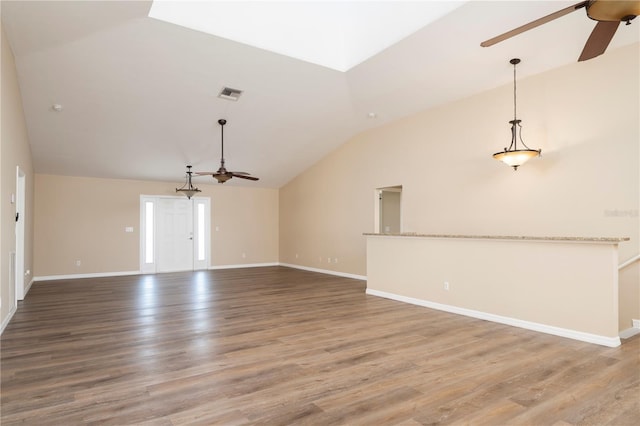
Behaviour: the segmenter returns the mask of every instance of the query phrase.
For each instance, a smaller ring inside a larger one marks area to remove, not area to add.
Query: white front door
[[[140,268],[142,273],[167,272],[200,269],[208,268],[210,261],[210,200],[206,198],[196,198],[188,199],[181,197],[141,196],[140,227]]]
[[[157,226],[156,230],[157,272],[163,272],[189,270],[193,270],[193,216],[191,200],[184,198],[159,198],[157,205]]]

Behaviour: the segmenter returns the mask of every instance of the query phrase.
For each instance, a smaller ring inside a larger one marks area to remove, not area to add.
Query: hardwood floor
[[[640,418],[640,336],[626,340],[620,348],[607,348],[365,295],[365,282],[281,267],[271,267],[35,283],[1,338],[1,424],[56,425],[104,424],[169,425],[197,424],[208,425],[260,424],[269,425],[431,425],[435,424],[544,425],[636,425]]]

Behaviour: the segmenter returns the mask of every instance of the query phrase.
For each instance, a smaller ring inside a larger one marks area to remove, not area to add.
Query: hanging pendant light
[[[199,192],[202,192],[198,188],[194,187],[191,180],[192,176],[191,165],[187,165],[187,170],[186,174],[185,183],[181,188],[176,188],[176,192],[183,193],[189,199]]]
[[[511,124],[511,143],[509,147],[500,152],[493,154],[493,158],[497,159],[514,168],[515,170],[530,159],[541,155],[541,149],[537,150],[530,149],[524,142],[521,135],[521,120],[517,119],[516,110],[516,65],[522,61],[518,58],[510,59],[510,63],[514,65],[514,119],[508,122]],[[525,149],[519,149],[517,144],[518,139]]]

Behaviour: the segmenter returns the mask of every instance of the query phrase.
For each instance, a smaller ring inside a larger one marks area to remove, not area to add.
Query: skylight
[[[295,58],[341,71],[346,71],[378,53],[460,6],[464,2],[450,1],[266,1],[162,1],[154,0],[149,13],[150,17]]]

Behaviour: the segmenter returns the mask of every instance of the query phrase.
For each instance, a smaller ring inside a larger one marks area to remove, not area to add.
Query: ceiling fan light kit
[[[488,47],[549,22],[582,8],[586,10],[587,17],[597,22],[583,49],[577,61],[585,61],[603,54],[606,50],[617,30],[621,21],[629,25],[640,13],[640,0],[587,0],[562,9],[514,29],[485,41],[481,43],[481,47]]]
[[[535,150],[530,149],[524,142],[521,135],[521,120],[517,119],[516,108],[516,65],[522,61],[518,58],[510,59],[510,63],[514,66],[514,88],[513,92],[514,106],[514,119],[508,122],[511,124],[511,141],[510,146],[502,151],[493,154],[493,158],[497,159],[514,168],[514,172],[519,167],[530,159],[541,155],[541,149]],[[519,149],[518,146],[518,139],[522,145],[526,149]]]
[[[189,199],[195,195],[199,192],[202,192],[198,188],[193,186],[191,181],[192,177],[191,165],[187,165],[187,170],[185,180],[185,184],[180,188],[176,188],[176,192],[184,194]]]

